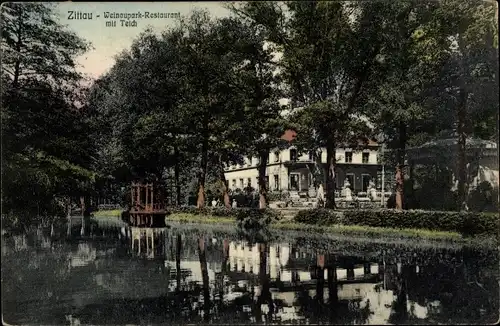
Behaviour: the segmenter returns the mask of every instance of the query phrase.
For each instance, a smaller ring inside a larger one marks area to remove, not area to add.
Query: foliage
[[[484,2],[445,0],[440,2],[386,1],[336,2],[243,2],[229,6],[236,16],[214,19],[205,11],[195,11],[161,34],[147,30],[134,40],[130,48],[117,56],[114,66],[88,89],[82,86],[83,76],[77,72],[75,58],[89,49],[89,44],[56,22],[53,5],[38,3],[10,3],[2,6],[2,176],[2,210],[14,223],[27,225],[65,213],[68,198],[103,197],[127,200],[129,182],[136,179],[154,180],[179,206],[188,192],[195,188],[199,207],[206,204],[205,196],[237,200],[239,206],[256,206],[256,197],[248,192],[229,196],[224,171],[229,164],[242,163],[245,156],[259,156],[259,207],[266,207],[268,200],[281,198],[284,194],[267,193],[265,175],[269,151],[290,145],[279,138],[285,129],[292,128],[299,132],[294,144],[302,152],[318,152],[327,148],[327,207],[334,207],[335,148],[339,146],[359,146],[374,134],[383,134],[391,153],[398,155],[387,162],[399,168],[398,189],[403,190],[402,166],[405,162],[405,148],[434,138],[441,129],[457,129],[462,140],[465,134],[493,140],[498,107],[498,27],[493,23],[494,7]],[[423,177],[421,189],[409,194],[416,202],[405,207],[448,209],[456,195],[449,192],[438,198],[431,181]],[[485,210],[496,190],[479,188],[471,197],[470,208]],[[288,115],[279,103],[281,96],[291,99]],[[459,160],[460,171],[465,171],[466,162]],[[245,223],[253,223],[261,218],[250,217]],[[440,205],[426,206],[431,200],[438,201]],[[320,220],[328,220],[325,210]]]
[[[294,221],[301,223],[323,225],[332,225],[336,224],[347,225],[362,225],[376,227],[409,228],[424,229],[442,231],[455,231],[467,235],[490,234],[497,235],[500,227],[497,214],[488,213],[432,211],[414,210],[401,211],[389,209],[379,210],[355,210],[339,212],[326,209],[300,210],[294,219]]]
[[[80,84],[83,76],[75,70],[75,58],[89,49],[89,45],[75,34],[58,23],[53,5],[40,3],[10,3],[2,6],[2,191],[2,213],[16,218],[17,222],[28,226],[53,219],[53,215],[63,215],[63,198],[71,197],[75,199],[80,195],[89,192],[95,177],[93,170],[94,146],[92,135],[93,131],[89,122],[90,115],[82,101],[83,89]]]
[[[184,207],[185,208],[176,208],[170,211],[172,214],[176,214],[196,216],[202,216],[201,223],[213,217],[218,218],[230,219],[235,222],[238,229],[239,235],[252,242],[268,238],[269,236],[268,226],[272,223],[280,220],[281,217],[279,213],[271,209],[239,208],[234,208],[230,209],[224,208],[205,208],[201,209]],[[187,218],[187,220],[192,220],[192,218]],[[169,219],[167,215],[167,221]]]
[[[169,209],[169,212],[173,214],[182,213],[197,215],[204,215],[218,217],[233,217],[236,221],[241,222],[246,221],[250,221],[249,223],[261,220],[268,224],[272,221],[276,221],[280,219],[280,214],[276,211],[271,209],[239,208],[234,208],[230,209],[224,208],[218,208],[206,207],[201,209],[193,207],[176,207]]]
[[[268,194],[268,200],[271,201],[286,201],[290,199],[290,195],[288,191],[285,191],[282,190],[278,191],[273,191]]]

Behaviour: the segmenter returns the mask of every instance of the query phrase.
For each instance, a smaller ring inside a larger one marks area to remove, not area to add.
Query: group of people
[[[341,194],[342,198],[346,201],[356,201],[357,197],[353,195],[352,191],[350,188],[351,186],[348,180],[346,180],[342,189]],[[317,201],[317,207],[324,207],[325,203],[325,195],[324,190],[322,185],[320,184],[317,191],[316,195]],[[368,197],[372,201],[378,200],[377,192],[374,181],[370,181],[368,188]]]
[[[211,203],[212,205],[212,207],[219,207],[224,206],[219,199],[216,199],[214,198]],[[231,203],[232,208],[236,208],[237,207],[237,203],[236,199],[233,199],[232,204]]]

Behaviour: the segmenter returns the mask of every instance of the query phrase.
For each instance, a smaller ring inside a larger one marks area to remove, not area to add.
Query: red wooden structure
[[[150,183],[143,184],[141,183],[132,183],[131,190],[131,207],[127,213],[130,226],[141,227],[165,227],[165,217],[167,216],[167,212],[163,204],[159,202],[159,196],[155,196],[154,185]]]

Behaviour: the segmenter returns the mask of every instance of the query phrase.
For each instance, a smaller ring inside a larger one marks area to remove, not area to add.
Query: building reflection
[[[492,262],[488,264],[475,262],[477,253],[464,251],[459,254],[432,252],[421,259],[417,256],[391,252],[369,257],[348,256],[336,248],[320,250],[293,242],[251,243],[230,235],[220,235],[165,229],[116,230],[124,237],[85,241],[54,243],[50,248],[36,243],[35,248],[43,248],[34,256],[30,250],[29,238],[21,237],[11,239],[11,250],[1,250],[11,262],[5,275],[27,280],[36,276],[37,284],[45,284],[35,290],[40,298],[56,305],[63,301],[72,305],[71,317],[83,324],[163,324],[167,321],[171,323],[286,323],[303,322],[323,324],[396,324],[470,322],[471,315],[478,323],[492,323],[498,314],[498,272]],[[24,298],[28,303],[34,292],[30,283],[14,283],[11,278],[5,294],[13,298]],[[32,319],[42,324],[58,324],[60,319],[50,320]],[[19,313],[16,317],[23,324],[30,321]],[[9,259],[14,256],[22,257],[22,261]],[[19,302],[11,299],[10,307]],[[41,318],[32,313],[30,318]]]
[[[202,321],[231,322],[235,321],[264,323],[306,320],[311,323],[349,324],[356,323],[374,324],[387,323],[403,323],[428,320],[432,316],[442,312],[440,299],[420,301],[409,289],[409,284],[420,278],[423,272],[432,272],[429,268],[414,264],[392,263],[388,266],[383,258],[369,261],[358,258],[304,249],[292,243],[249,243],[245,241],[205,237],[194,238],[183,234],[171,234],[167,229],[149,233],[131,230],[131,240],[132,256],[152,259],[164,259],[165,266],[171,266],[175,271],[175,289],[177,293],[195,288],[192,284],[199,286],[199,297],[195,305]]]

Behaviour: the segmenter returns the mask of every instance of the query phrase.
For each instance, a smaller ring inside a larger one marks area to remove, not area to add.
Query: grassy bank
[[[196,215],[188,213],[175,213],[170,215],[166,217],[167,222],[169,221],[173,221],[181,223],[196,223],[219,224],[232,224],[236,225],[237,223],[235,218],[231,217],[222,217],[210,215]]]
[[[122,212],[122,210],[105,210],[101,211],[97,211],[93,212],[93,215],[97,217],[120,217]]]
[[[421,238],[441,240],[459,240],[463,238],[459,233],[455,232],[433,231],[421,229],[402,229],[347,225],[320,226],[290,221],[285,222],[274,222],[270,224],[270,229],[281,230],[285,230],[309,232],[320,233],[333,233],[345,235],[358,235],[368,237],[414,238]],[[187,213],[175,213],[167,217],[167,221],[173,221],[181,223],[196,223],[219,224],[237,224],[236,219],[229,217],[221,217],[210,215],[198,215]]]
[[[357,226],[406,230],[432,230],[433,233],[440,232],[455,232],[468,237],[475,236],[498,236],[498,232],[500,228],[498,214],[476,212],[438,211],[410,210],[379,209],[377,210],[348,210],[341,212],[335,210],[321,209],[300,210],[294,218],[294,222],[320,226],[322,227],[339,225],[350,226]]]
[[[261,211],[249,209],[228,210],[224,209],[205,209],[199,210],[191,208],[183,208],[167,216],[167,221],[182,223],[237,225],[239,221],[250,218],[256,220],[268,218],[267,224],[270,220],[270,228],[277,231],[284,230],[322,234],[337,234],[347,236],[355,236],[373,238],[412,239],[426,239],[431,240],[468,242],[472,240],[497,239],[494,234],[473,235],[453,230],[443,230],[420,227],[413,227],[404,225],[415,225],[414,221],[409,223],[414,216],[406,216],[399,213],[387,212],[370,212],[371,216],[364,212],[358,212],[352,213],[353,217],[345,214],[338,215],[328,211],[303,211],[292,221],[279,220],[279,212],[272,210]],[[102,218],[119,218],[121,210],[95,211],[94,216]],[[391,218],[386,221],[375,220],[377,214]],[[445,222],[449,221],[456,222],[456,216],[452,214],[451,218],[446,218]],[[366,225],[367,221],[376,221],[376,225]],[[426,215],[421,212],[417,212],[417,217]],[[429,223],[431,227],[435,221],[424,221]],[[400,225],[400,227],[390,227],[393,225]],[[489,223],[485,227],[494,226]],[[398,216],[405,217],[404,221]],[[415,211],[409,213],[415,215]],[[393,216],[397,216],[397,221]]]

